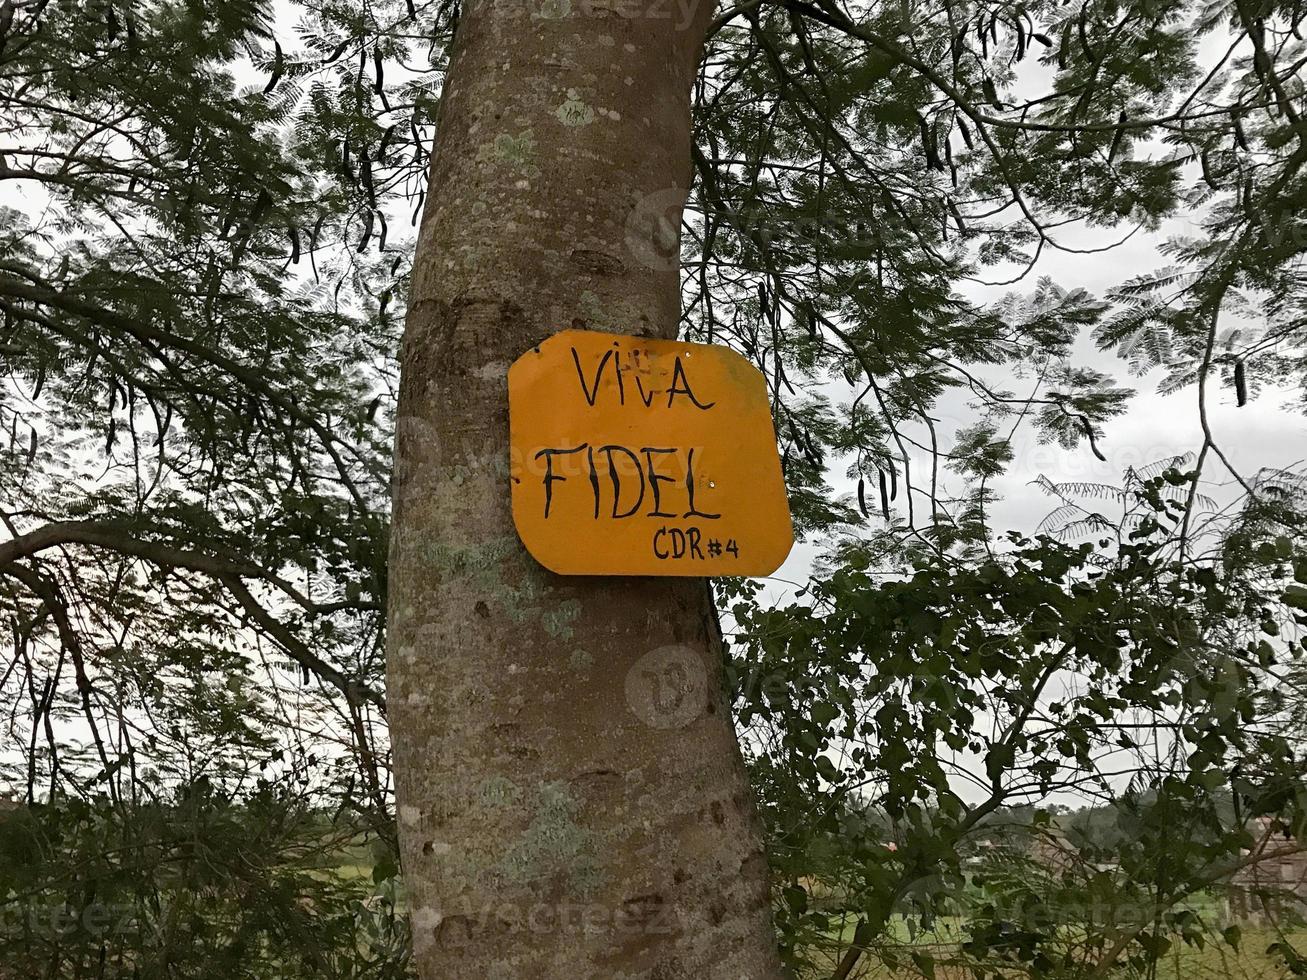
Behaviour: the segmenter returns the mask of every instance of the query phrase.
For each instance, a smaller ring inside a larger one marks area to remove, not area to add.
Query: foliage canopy
[[[795,969],[849,975],[868,956],[933,977],[934,958],[894,938],[893,923],[967,912],[971,932],[951,955],[982,975],[1093,976],[1148,968],[1171,942],[1239,941],[1185,904],[1269,841],[1249,836],[1253,816],[1302,824],[1304,566],[1298,473],[1236,470],[1209,423],[1214,398],[1266,399],[1305,383],[1303,9],[1294,0],[848,3],[831,0],[746,0],[717,12],[694,90],[695,181],[682,233],[684,335],[737,348],[767,373],[796,521],[828,554],[802,601],[771,609],[749,583],[724,583],[718,595],[733,614],[735,699],[768,825],[782,941]],[[7,713],[0,780],[22,802],[0,821],[0,945],[14,969],[50,976],[400,976],[406,967],[393,848],[382,675],[389,451],[411,228],[423,204],[426,155],[459,10],[457,2],[3,0],[0,20],[0,616],[10,640],[0,677]],[[994,490],[1024,432],[1101,458],[1105,426],[1132,398],[1083,339],[1166,391],[1193,392],[1202,438],[1193,455],[1125,474],[1122,487],[1048,485],[1055,507],[1041,533],[1005,536],[990,521]],[[1118,815],[1119,834],[1084,846],[1059,874],[1034,874],[1015,851],[974,871],[979,848],[1014,813],[1030,837],[1062,834],[1049,806],[1073,795]],[[1133,272],[1102,297],[1043,277],[1042,259],[1063,252],[1092,262],[1135,234],[1164,236],[1165,266]],[[1064,922],[1012,910],[1061,908],[1085,894],[1150,912],[1131,929],[1094,925],[1070,942]],[[84,926],[58,931],[11,910],[53,910]],[[108,907],[133,929],[85,928],[84,915]],[[1208,501],[1215,480],[1233,481],[1239,500]],[[966,425],[941,423],[947,405],[965,405]],[[633,4],[619,16],[656,16],[668,6]],[[533,14],[581,16],[547,0]],[[1279,943],[1283,963],[1304,969],[1291,944]]]

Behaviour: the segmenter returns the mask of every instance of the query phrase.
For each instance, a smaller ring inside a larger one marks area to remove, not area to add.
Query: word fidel
[[[545,448],[535,453],[535,461],[543,460],[544,519],[551,518],[556,483],[568,482],[554,462],[568,456],[583,459],[593,504],[593,519],[600,517],[605,497],[601,469],[611,487],[610,518],[620,520],[638,517],[684,520],[720,520],[722,515],[701,509],[696,503],[695,448],[580,443],[574,446]],[[646,408],[663,407],[671,409],[679,403],[701,412],[711,411],[717,402],[702,402],[693,389],[681,356],[674,358],[671,381],[665,393],[646,389],[641,374],[624,370],[616,350],[606,350],[588,383],[577,348],[569,350],[582,394],[590,408],[596,407],[601,385],[610,366],[614,370],[619,405],[626,406],[628,393]],[[681,528],[659,528],[652,540],[656,557],[705,559],[703,533],[699,527]],[[707,542],[708,554],[716,558],[727,552],[738,556],[738,545],[731,539],[724,547],[715,539]],[[663,485],[683,484],[684,509],[673,506]],[[676,475],[667,475],[670,466]],[[648,498],[649,509],[642,511]]]

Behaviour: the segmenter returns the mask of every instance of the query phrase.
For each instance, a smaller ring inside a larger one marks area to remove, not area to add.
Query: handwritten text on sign
[[[515,524],[526,547],[540,563],[560,574],[718,576],[771,574],[784,560],[792,545],[792,529],[763,375],[742,357],[724,348],[573,330],[556,334],[518,359],[509,370],[512,501]]]

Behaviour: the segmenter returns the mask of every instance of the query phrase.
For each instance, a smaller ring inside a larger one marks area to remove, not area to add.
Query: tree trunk
[[[474,0],[464,10],[443,95],[403,346],[390,570],[388,693],[402,856],[419,974],[427,980],[636,978],[766,980],[780,976],[769,914],[765,863],[737,741],[721,693],[721,643],[707,587],[700,579],[564,578],[547,572],[525,553],[516,536],[510,512],[506,371],[512,361],[552,332],[576,326],[672,339],[677,331],[679,303],[676,232],[690,174],[689,94],[712,4],[688,11],[667,0],[636,10],[632,0]]]

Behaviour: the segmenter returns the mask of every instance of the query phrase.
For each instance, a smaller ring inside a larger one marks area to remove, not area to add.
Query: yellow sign
[[[770,574],[782,564],[792,546],[793,532],[763,375],[741,356],[725,348],[574,330],[556,334],[518,359],[509,370],[512,504],[516,528],[529,552],[546,567],[559,574],[713,576]]]

